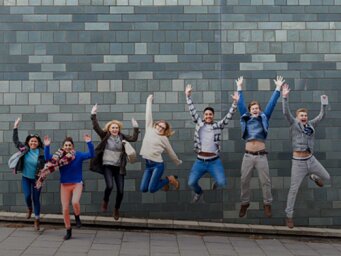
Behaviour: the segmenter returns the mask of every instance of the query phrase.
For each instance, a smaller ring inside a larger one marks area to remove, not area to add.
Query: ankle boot
[[[80,215],[73,215],[75,216],[76,226],[77,228],[81,228],[82,224],[80,219]]]
[[[27,211],[26,215],[26,219],[30,219],[32,214],[32,208],[28,208]]]
[[[66,230],[66,235],[64,236],[64,240],[69,240],[71,238],[72,234],[72,229],[70,228]]]
[[[103,200],[102,203],[101,208],[102,212],[103,212],[107,211],[108,207],[108,202],[107,202]]]
[[[115,220],[118,220],[120,216],[119,213],[119,209],[117,209],[115,208],[113,217],[114,217]]]
[[[35,231],[39,231],[40,229],[40,220],[39,219],[35,219],[34,222],[34,229]]]
[[[180,184],[178,180],[178,176],[174,176],[170,175],[172,176],[167,176],[168,181],[169,179],[169,185],[170,183],[173,187],[174,185],[175,190],[178,190],[180,186]]]

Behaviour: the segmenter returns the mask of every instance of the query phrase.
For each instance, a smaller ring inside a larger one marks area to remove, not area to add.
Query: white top
[[[162,154],[165,150],[176,165],[182,164],[177,156],[171,146],[169,140],[167,136],[163,136],[158,134],[157,130],[153,127],[152,108],[152,100],[147,100],[146,107],[146,121],[145,134],[140,152],[140,155],[145,159],[161,163],[163,162]]]
[[[205,125],[201,127],[199,131],[199,135],[201,143],[201,151],[204,152],[216,153],[218,149],[217,150],[217,146],[214,142],[214,133],[213,126],[210,124],[203,124]]]

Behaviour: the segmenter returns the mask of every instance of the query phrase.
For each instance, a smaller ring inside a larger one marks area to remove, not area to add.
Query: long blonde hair
[[[111,127],[111,125],[115,124],[119,126],[119,131],[120,133],[123,127],[123,125],[120,121],[116,120],[111,120],[113,121],[109,121],[108,124],[107,122],[103,129],[103,131],[108,132],[110,127]]]
[[[164,123],[166,125],[166,129],[165,129],[163,134],[161,135],[164,136],[169,137],[173,135],[176,132],[174,131],[173,131],[170,124],[164,120],[160,120],[156,122],[155,122],[153,127],[154,127],[159,124],[162,123]]]

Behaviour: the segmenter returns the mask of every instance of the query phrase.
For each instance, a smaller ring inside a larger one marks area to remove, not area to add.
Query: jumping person
[[[274,80],[276,87],[263,113],[260,106],[257,101],[251,101],[246,109],[242,88],[243,84],[243,77],[240,77],[236,80],[237,88],[240,98],[238,104],[238,109],[241,116],[240,120],[242,137],[246,142],[245,147],[245,153],[243,157],[241,169],[241,205],[239,213],[239,217],[244,217],[250,204],[250,181],[254,167],[258,172],[258,174],[261,185],[263,196],[263,204],[265,216],[268,217],[272,217],[271,204],[273,200],[271,190],[271,182],[267,157],[267,153],[265,147],[265,143],[268,133],[269,125],[269,121],[273,111],[280,96],[281,87],[284,81],[282,76],[277,76],[277,80]]]
[[[145,133],[141,149],[139,154],[146,160],[146,168],[143,175],[140,187],[141,192],[147,192],[154,193],[162,188],[166,192],[169,188],[169,183],[178,191],[180,184],[176,176],[172,175],[162,179],[162,177],[164,170],[164,164],[162,154],[165,150],[176,165],[180,165],[182,162],[177,156],[173,150],[168,138],[174,133],[171,128],[168,122],[161,120],[154,123],[152,115],[152,107],[153,95],[149,95],[146,102]]]
[[[291,182],[287,200],[287,206],[285,210],[286,214],[286,225],[290,228],[294,227],[293,217],[295,200],[300,186],[305,176],[309,175],[310,179],[314,181],[318,187],[323,187],[323,180],[330,180],[330,175],[317,159],[313,156],[314,149],[315,129],[319,122],[324,118],[326,107],[328,104],[328,98],[325,94],[321,96],[321,109],[319,115],[310,121],[308,119],[308,110],[303,108],[298,109],[296,112],[296,119],[292,114],[289,107],[288,98],[290,90],[289,86],[286,83],[283,87],[282,95],[283,99],[283,112],[290,125],[290,131],[293,154],[292,155]]]
[[[214,178],[213,189],[226,186],[226,178],[224,172],[224,168],[219,157],[220,148],[221,132],[231,119],[236,110],[239,97],[236,91],[233,96],[232,94],[233,103],[227,114],[224,118],[217,122],[214,121],[214,109],[211,107],[206,107],[203,112],[204,116],[203,119],[199,116],[191,98],[192,88],[190,84],[186,86],[185,92],[186,98],[190,113],[195,124],[194,145],[194,150],[197,154],[197,158],[193,165],[189,175],[188,184],[194,192],[194,196],[191,203],[196,203],[200,198],[203,193],[202,189],[198,183],[198,182],[203,175],[208,172]]]
[[[16,147],[20,150],[24,152],[24,155],[20,158],[16,167],[16,172],[22,172],[22,189],[24,193],[27,210],[26,218],[30,220],[32,213],[32,202],[33,200],[35,218],[34,223],[34,228],[37,232],[40,228],[40,199],[41,189],[35,188],[38,171],[43,168],[45,163],[42,140],[39,135],[35,134],[31,134],[27,136],[24,143],[19,140],[18,133],[18,129],[20,122],[20,118],[17,118],[14,124],[13,133],[13,141]]]
[[[132,119],[132,125],[134,128],[134,132],[132,136],[123,134],[121,131],[123,126],[122,123],[117,120],[113,120],[107,123],[103,129],[99,125],[97,118],[97,104],[93,106],[91,113],[91,118],[94,131],[98,134],[101,140],[95,150],[95,158],[91,159],[90,164],[90,169],[103,174],[105,180],[106,186],[104,193],[104,196],[101,209],[105,212],[108,208],[108,204],[110,195],[113,189],[113,179],[114,177],[117,190],[115,207],[113,216],[115,220],[119,220],[119,211],[123,197],[124,189],[124,177],[126,174],[127,154],[126,156],[123,139],[129,142],[133,142],[137,141],[139,132],[138,124],[135,119]]]
[[[70,239],[72,235],[72,231],[69,212],[69,205],[72,197],[72,204],[77,228],[81,228],[80,211],[80,200],[83,188],[82,167],[83,161],[94,157],[94,148],[90,135],[84,135],[84,140],[87,144],[88,148],[88,152],[80,152],[74,150],[74,143],[72,137],[66,137],[60,149],[53,155],[50,154],[50,145],[51,141],[48,136],[44,136],[44,146],[45,159],[48,161],[40,172],[39,178],[36,183],[36,187],[40,188],[47,175],[55,171],[59,168],[60,170],[60,184],[61,200],[63,212],[64,222],[66,229],[66,235],[64,236],[64,240]]]

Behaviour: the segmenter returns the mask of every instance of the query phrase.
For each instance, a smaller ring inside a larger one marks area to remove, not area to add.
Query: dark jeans
[[[120,174],[120,167],[107,165],[104,165],[104,176],[106,184],[106,187],[104,192],[104,196],[103,200],[108,203],[110,195],[113,189],[113,177],[115,180],[115,182],[117,190],[116,198],[115,209],[119,209],[123,198],[124,188],[124,176]]]
[[[33,196],[34,212],[35,216],[38,217],[40,216],[40,199],[41,187],[40,189],[36,189],[35,186],[36,180],[34,179],[32,179],[22,176],[22,189],[25,197],[25,201],[28,208],[32,208],[32,198]]]

